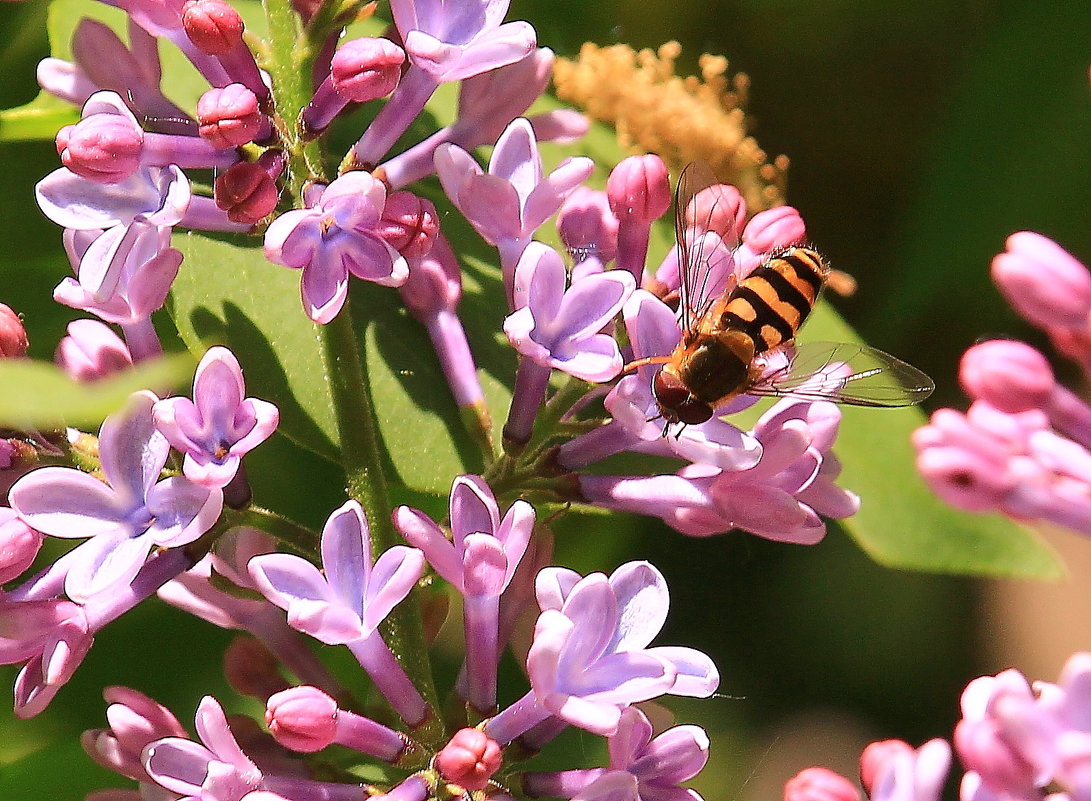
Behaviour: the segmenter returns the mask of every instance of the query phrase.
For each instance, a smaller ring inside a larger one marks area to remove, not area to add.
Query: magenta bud
[[[745,201],[736,187],[724,184],[717,184],[702,189],[691,200],[685,210],[685,221],[687,225],[717,233],[729,247],[738,243],[744,226],[747,210]]]
[[[278,201],[279,192],[275,182],[266,170],[257,164],[248,162],[239,162],[229,168],[218,176],[214,185],[214,194],[216,205],[225,212],[231,221],[248,224],[255,224],[273,212]]]
[[[395,89],[400,79],[401,68],[405,60],[405,54],[401,47],[388,39],[365,37],[347,42],[340,46],[334,55],[331,64],[331,74],[334,87],[342,97],[355,102],[363,102],[387,96]]]
[[[611,260],[616,256],[618,231],[618,221],[611,210],[606,193],[580,185],[566,199],[558,212],[557,227],[566,249],[578,259],[594,254],[603,263]]]
[[[863,750],[860,760],[860,770],[861,782],[867,792],[871,793],[876,781],[891,763],[895,759],[904,755],[913,755],[915,750],[906,742],[895,739],[872,742]]]
[[[144,133],[131,118],[120,114],[98,113],[89,115],[76,124],[61,129],[56,138],[57,150],[65,167],[83,178],[105,184],[120,183],[135,173],[139,166],[143,145]]]
[[[502,754],[499,745],[481,730],[469,728],[463,728],[454,734],[450,741],[436,754],[433,765],[444,780],[471,791],[484,789],[490,779],[502,765]]]
[[[18,314],[5,304],[0,303],[0,358],[20,358],[26,355],[29,344],[25,328]]]
[[[1015,413],[1045,407],[1056,385],[1054,374],[1048,362],[1040,352],[1025,343],[1012,340],[997,339],[977,344],[967,350],[961,359],[959,375],[963,388],[974,398],[984,400],[1002,412]]]
[[[422,258],[409,260],[409,277],[399,290],[406,307],[417,319],[424,320],[443,310],[453,311],[461,299],[461,270],[449,245],[443,237],[438,237],[429,253]]]
[[[337,731],[338,706],[331,697],[314,687],[298,686],[279,692],[268,699],[266,711],[266,721],[270,731],[278,743],[295,751],[307,753],[319,751],[334,742]]]
[[[375,230],[388,244],[406,258],[420,258],[431,250],[439,230],[438,217],[434,205],[428,200],[405,191],[398,191],[389,195],[384,208],[381,221]]]
[[[752,252],[765,254],[787,246],[801,243],[806,235],[806,229],[802,218],[797,210],[790,206],[779,206],[756,214],[745,227],[742,234],[742,239]]]
[[[1040,328],[1047,329],[1062,327],[1086,327],[1091,309],[1091,276],[1084,265],[1053,241],[1036,233],[1024,231],[1009,236],[1006,242],[1006,251],[994,257],[991,268],[993,280],[1011,305],[1021,316]]]
[[[126,345],[108,326],[96,320],[84,319],[71,322],[67,328],[68,334],[60,341],[54,359],[69,376],[78,381],[93,381],[115,373],[133,365],[132,358]]]
[[[856,787],[846,778],[826,768],[820,767],[812,767],[803,770],[787,782],[784,787],[784,801],[858,801],[860,795]]]
[[[620,219],[633,218],[647,225],[667,212],[670,205],[671,197],[668,171],[661,158],[653,154],[631,156],[624,159],[611,171],[606,188],[611,210]]]
[[[0,585],[18,577],[31,566],[43,542],[43,535],[23,522],[12,509],[0,506]]]
[[[182,25],[191,42],[202,52],[209,55],[221,55],[229,51],[242,41],[242,35],[245,27],[241,15],[225,0],[187,0],[182,9]]]
[[[197,103],[197,115],[200,135],[216,148],[225,149],[236,147],[249,143],[260,137],[268,126],[265,116],[260,112],[258,99],[252,90],[240,83],[233,83],[223,88],[212,88],[204,93]]]

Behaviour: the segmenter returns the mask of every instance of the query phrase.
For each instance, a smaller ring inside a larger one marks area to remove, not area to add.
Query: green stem
[[[322,350],[337,422],[348,494],[362,505],[369,524],[373,555],[377,555],[402,542],[392,523],[392,506],[383,467],[383,453],[365,365],[361,357],[362,343],[358,340],[348,301],[339,316],[321,329]],[[426,648],[418,592],[414,592],[397,606],[384,623],[382,633],[389,647],[431,708],[428,719],[413,733],[427,745],[439,748],[446,741],[442,723],[437,714],[438,702]]]

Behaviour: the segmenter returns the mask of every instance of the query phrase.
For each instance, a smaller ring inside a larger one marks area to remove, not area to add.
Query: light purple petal
[[[456,549],[461,549],[464,538],[473,533],[483,533],[491,536],[495,534],[500,522],[499,511],[494,495],[484,480],[478,476],[470,475],[461,475],[453,482],[450,499],[450,515],[453,540]]]
[[[568,196],[591,175],[594,169],[594,162],[588,157],[572,157],[564,161],[548,176],[536,186],[529,196],[524,199],[523,210],[523,223],[527,232],[535,230],[557,211]]]
[[[523,233],[519,198],[514,187],[504,179],[489,175],[480,175],[471,179],[454,200],[456,204],[482,237],[493,245],[504,239],[516,239]]]
[[[460,591],[462,590],[462,562],[453,545],[434,522],[420,511],[402,505],[394,511],[394,525],[411,545],[423,551],[429,562],[438,574]]]
[[[231,446],[231,452],[241,456],[269,438],[279,425],[279,409],[272,403],[254,398],[246,398],[241,407],[246,410],[249,418],[253,421],[250,431]]]
[[[446,193],[453,203],[460,208],[459,201],[465,187],[471,178],[482,175],[482,170],[472,156],[463,149],[453,144],[445,143],[437,148],[433,158],[437,174]]]
[[[201,787],[207,775],[209,761],[215,757],[208,750],[199,744],[191,741],[173,737],[155,741],[145,749],[142,760],[145,769],[154,780],[168,790],[188,796],[201,796]]]
[[[304,267],[301,283],[301,295],[306,313],[316,323],[325,324],[331,321],[340,311],[344,304],[348,290],[348,271],[339,259],[336,263],[313,263]]]
[[[692,462],[714,466],[729,471],[747,470],[755,467],[763,457],[763,445],[753,436],[718,418],[713,418],[699,426],[686,426],[677,437],[667,437],[667,443],[671,450],[679,456]]]
[[[566,695],[549,697],[542,703],[549,711],[573,725],[601,736],[610,736],[616,729],[621,713],[619,706],[608,702],[591,701],[579,696]]]
[[[509,566],[502,546],[494,536],[482,534],[471,534],[466,539],[464,545],[464,592],[467,597],[499,597],[505,587],[505,579]]]
[[[625,770],[615,770],[606,773],[596,779],[581,790],[577,795],[573,796],[572,801],[647,801],[647,799],[642,799],[638,789],[637,778]]]
[[[147,509],[155,521],[147,532],[152,542],[163,547],[176,547],[193,542],[216,523],[222,510],[223,496],[219,489],[210,489],[178,476],[160,481],[147,495]]]
[[[618,313],[635,289],[635,281],[628,271],[615,270],[589,276],[575,284],[566,292],[553,321],[553,326],[558,335],[578,341],[597,333]]]
[[[606,382],[615,377],[623,367],[623,360],[616,342],[610,335],[602,334],[587,338],[578,343],[578,349],[570,354],[564,352],[572,347],[554,350],[554,358],[550,362],[551,366],[577,378],[594,383]]]
[[[193,399],[205,422],[215,429],[229,429],[237,408],[242,402],[245,395],[245,389],[241,368],[234,354],[226,348],[217,346],[209,349],[201,360],[195,373],[193,388]]]
[[[526,551],[532,535],[536,517],[535,510],[531,504],[522,500],[516,500],[509,509],[495,535],[502,545],[508,562],[508,570],[504,580],[504,587],[506,588]]]
[[[68,538],[81,538],[129,531],[123,520],[132,508],[103,482],[72,468],[46,467],[35,470],[18,480],[9,492],[9,502],[23,520],[33,528],[52,536]]]
[[[191,196],[188,181],[180,170],[172,165],[166,168],[143,168],[124,181],[116,184],[101,184],[79,177],[65,167],[55,171],[36,185],[36,196],[43,213],[60,226],[77,229],[107,229],[117,225],[127,225],[139,216],[150,222],[161,225],[173,225],[180,221],[189,204]]]
[[[674,695],[703,698],[709,697],[719,686],[719,675],[714,663],[706,654],[691,648],[672,646],[661,646],[647,649],[647,652],[672,663],[678,672],[675,684],[669,692]]]
[[[258,588],[272,603],[286,610],[291,603],[303,601],[317,601],[336,604],[338,600],[324,577],[314,565],[299,557],[287,554],[272,554],[255,557],[248,562],[248,571]]]
[[[582,579],[568,595],[561,611],[575,626],[572,636],[566,645],[562,669],[568,677],[581,671],[600,657],[612,641],[618,622],[619,611],[615,596],[605,576],[596,572]]]
[[[647,700],[669,692],[676,680],[677,672],[671,664],[655,657],[646,651],[628,651],[605,655],[578,675],[578,682],[569,688],[573,694],[599,702],[626,705]]]
[[[543,612],[547,610],[561,611],[565,600],[582,578],[576,571],[561,567],[548,567],[541,570],[535,578],[535,594],[540,608]]]
[[[65,581],[65,592],[73,601],[82,602],[94,595],[105,590],[118,590],[130,584],[146,560],[152,544],[148,537],[111,537],[107,535],[100,535],[80,545],[76,550],[80,556],[72,562]]]
[[[238,744],[228,725],[225,713],[217,701],[212,696],[204,696],[199,704],[195,717],[195,727],[201,740],[218,759],[242,771],[261,777],[257,769],[244,753]]]
[[[542,179],[542,171],[541,162],[532,128],[525,118],[516,118],[505,130],[497,141],[490,160],[488,171],[490,176],[501,178],[513,186],[520,200],[521,209],[526,199]]]
[[[345,232],[345,238],[340,244],[339,252],[343,265],[350,273],[363,280],[368,280],[383,286],[399,286],[404,283],[408,276],[408,264],[404,258],[381,238],[368,234],[350,232]]]
[[[376,562],[368,583],[364,612],[364,627],[371,632],[390,612],[399,603],[407,596],[421,576],[425,565],[424,555],[418,550],[404,546],[393,546],[383,553]]]
[[[275,219],[266,231],[264,242],[264,252],[267,258],[274,263],[293,268],[302,268],[310,262],[316,249],[321,241],[321,213],[310,209],[296,209],[284,213]]]
[[[640,758],[629,766],[629,770],[638,776],[646,776],[659,782],[679,783],[691,779],[701,771],[707,762],[710,743],[707,733],[697,725],[681,725],[667,730],[653,740]]]
[[[547,348],[552,346],[556,339],[554,332],[554,321],[562,309],[567,279],[567,273],[560,255],[552,248],[542,243],[531,241],[523,252],[516,267],[514,304],[518,308],[525,302],[535,320],[535,328],[532,335],[535,340]]]
[[[321,542],[322,561],[327,583],[331,591],[341,604],[353,610],[362,610],[367,578],[371,571],[370,540],[368,525],[362,509],[357,501],[349,501],[331,514],[324,527]]]
[[[647,562],[638,561],[627,563],[616,569],[609,579],[609,584],[616,598],[619,618],[617,631],[610,645],[610,650],[629,651],[644,649],[660,631],[665,623],[669,606],[669,594],[665,579],[654,566]]]

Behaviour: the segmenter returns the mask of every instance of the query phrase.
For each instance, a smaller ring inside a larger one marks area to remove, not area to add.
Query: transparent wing
[[[718,193],[707,193],[698,201],[696,197],[707,189],[720,183],[706,162],[694,161],[687,165],[679,177],[675,198],[675,223],[678,252],[679,288],[681,323],[684,331],[690,331],[719,294],[723,291],[724,273],[731,268],[730,251],[716,245],[722,241],[710,224],[722,199]]]
[[[905,362],[882,351],[863,345],[844,343],[810,342],[802,345],[786,348],[787,364],[766,374],[748,390],[749,394],[768,396],[789,396],[812,400],[826,400],[843,404],[872,407],[894,407],[919,404],[934,391],[934,382],[924,373]]]

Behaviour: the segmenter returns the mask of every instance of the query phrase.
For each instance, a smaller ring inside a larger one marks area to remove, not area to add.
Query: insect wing
[[[786,350],[788,361],[787,365],[768,373],[748,390],[749,394],[797,397],[812,400],[826,400],[849,405],[873,407],[895,407],[918,404],[927,398],[934,389],[934,382],[925,374],[911,365],[882,351],[864,345],[845,343],[809,342]]]
[[[712,222],[724,201],[722,193],[704,191],[721,184],[705,161],[695,161],[688,164],[680,175],[675,194],[675,224],[678,253],[679,288],[681,323],[684,331],[690,331],[715,299],[727,289],[726,285],[729,280],[733,281],[731,252],[714,228]]]

